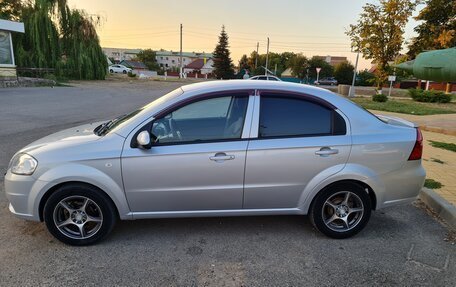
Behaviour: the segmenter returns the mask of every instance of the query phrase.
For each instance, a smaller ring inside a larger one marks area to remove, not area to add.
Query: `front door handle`
[[[314,153],[322,157],[326,157],[330,155],[338,154],[339,152],[340,151],[336,149],[332,149],[328,147],[324,147]]]
[[[235,156],[233,155],[227,155],[226,153],[220,152],[221,153],[216,153],[215,155],[210,157],[209,159],[212,161],[218,162],[222,162],[227,160],[231,160],[235,159]]]

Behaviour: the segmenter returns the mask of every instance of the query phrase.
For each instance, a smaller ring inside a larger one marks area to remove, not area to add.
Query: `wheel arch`
[[[42,209],[45,202],[53,192],[63,185],[73,183],[83,184],[92,186],[104,193],[113,203],[119,215],[120,219],[132,219],[131,211],[129,207],[120,177],[115,178],[116,173],[115,169],[110,175],[95,167],[79,163],[70,163],[57,166],[37,176],[36,184],[33,186],[29,196],[29,201],[28,205],[31,212],[36,215],[36,219],[43,220]],[[113,168],[119,167],[120,160],[118,161],[111,161]]]
[[[348,163],[338,171],[334,166],[332,172],[325,171],[316,176],[308,183],[301,196],[298,207],[303,214],[307,214],[314,199],[322,190],[333,184],[344,182],[353,182],[362,186],[368,193],[374,210],[381,208],[385,192],[385,187],[381,178],[376,172],[364,166],[357,164]],[[326,175],[332,173],[332,175],[328,176]]]
[[[71,184],[90,187],[96,189],[106,197],[114,207],[117,215],[117,218],[120,218],[119,211],[118,207],[109,194],[107,193],[99,187],[93,184],[81,181],[65,181],[67,182],[62,182],[55,185],[49,188],[43,195],[40,200],[38,207],[38,212],[39,218],[41,222],[45,219],[43,217],[44,207],[45,205],[50,196],[57,190],[63,186],[68,185],[73,185]]]
[[[371,209],[375,211],[377,203],[377,198],[375,193],[371,186],[370,186],[366,183],[362,181],[354,179],[346,179],[342,180],[339,180],[331,183],[327,185],[322,188],[313,196],[308,208],[311,208],[314,203],[315,199],[317,198],[318,194],[334,185],[346,183],[354,183],[359,185],[367,192],[370,199],[371,205]]]

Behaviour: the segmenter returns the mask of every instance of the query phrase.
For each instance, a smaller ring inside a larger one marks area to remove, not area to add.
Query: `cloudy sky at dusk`
[[[71,8],[85,9],[89,14],[101,15],[102,23],[98,29],[102,47],[133,48],[145,48],[173,50],[179,50],[179,24],[183,23],[183,51],[212,52],[216,44],[222,25],[224,25],[229,36],[232,55],[235,65],[243,54],[249,54],[256,49],[256,42],[260,45],[259,53],[266,53],[266,38],[270,37],[270,51],[275,52],[291,51],[301,52],[307,56],[320,55],[347,56],[353,64],[357,55],[350,52],[350,41],[344,33],[349,25],[356,22],[366,0],[290,0],[274,1],[244,0],[216,1],[202,0],[184,1],[172,0],[162,1],[140,0],[69,0]],[[413,27],[418,24],[412,19],[406,27],[405,39],[414,36]],[[370,68],[370,61],[361,60],[359,68]],[[371,0],[370,3],[378,3]]]

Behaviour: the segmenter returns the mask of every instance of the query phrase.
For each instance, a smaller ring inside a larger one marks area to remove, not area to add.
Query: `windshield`
[[[94,133],[100,136],[104,135],[108,133],[121,125],[126,122],[132,119],[143,111],[157,106],[167,101],[172,98],[176,97],[182,94],[183,90],[180,88],[178,88],[161,97],[146,105],[132,112],[115,118],[111,120],[100,125],[94,129]]]

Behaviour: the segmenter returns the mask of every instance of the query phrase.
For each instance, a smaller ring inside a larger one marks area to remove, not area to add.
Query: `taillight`
[[[411,153],[408,160],[418,160],[422,158],[423,144],[423,137],[420,129],[418,128],[416,128],[417,134],[415,144]]]

